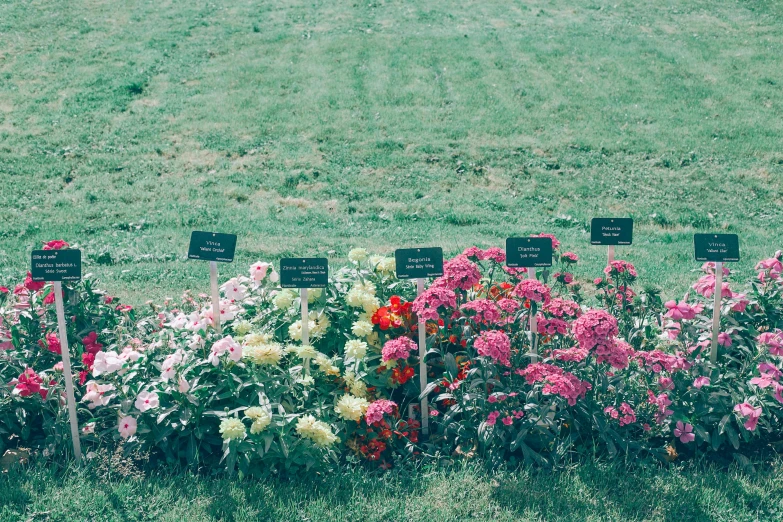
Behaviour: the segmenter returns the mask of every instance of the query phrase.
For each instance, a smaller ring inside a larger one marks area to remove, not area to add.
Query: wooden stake
[[[613,245],[609,245],[608,248],[608,264],[611,265],[611,264],[615,259],[615,246]]]
[[[55,293],[55,299],[56,311],[58,322],[62,361],[63,361],[63,373],[65,382],[67,406],[69,414],[69,418],[75,458],[78,464],[82,456],[80,443],[78,421],[75,401],[73,380],[65,318],[61,282],[57,281],[53,283],[53,290]]]
[[[213,323],[218,335],[222,332],[220,317],[220,299],[218,281],[217,261],[210,261],[210,272],[213,313]]]
[[[422,392],[427,388],[427,366],[425,360],[427,350],[426,343],[426,322],[420,320],[418,324],[419,348],[419,352],[420,360],[419,364],[420,376],[420,385]],[[423,435],[429,435],[429,421],[428,400],[428,396],[423,396],[420,403],[421,413],[421,424]],[[424,291],[424,278],[417,278],[417,295],[421,295]]]
[[[714,303],[712,333],[712,340],[710,358],[711,363],[715,364],[717,362],[718,342],[718,338],[720,331],[720,320],[722,300],[722,262],[715,262],[715,280]]]
[[[532,351],[537,353],[537,321],[535,316],[532,312],[532,306],[531,304],[530,321],[530,325],[531,341]],[[528,279],[536,279],[536,270],[533,266],[528,269]],[[536,355],[531,359],[535,362],[537,359]]]

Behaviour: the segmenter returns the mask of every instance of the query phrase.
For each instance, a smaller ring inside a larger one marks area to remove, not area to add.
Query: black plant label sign
[[[31,261],[31,277],[34,282],[52,282],[59,281],[72,282],[80,280],[82,274],[81,251],[77,249],[65,249],[63,250],[37,250],[32,252]]]
[[[282,288],[325,288],[328,283],[328,260],[325,258],[283,258],[280,262],[280,279]]]
[[[553,250],[551,238],[545,237],[526,237],[522,238],[507,238],[506,243],[506,266],[513,268],[547,267],[552,265]]]
[[[192,231],[188,254],[188,259],[222,262],[227,263],[232,262],[234,258],[237,240],[237,236],[232,234],[228,234],[198,231]]]
[[[398,249],[395,252],[396,272],[398,279],[415,279],[422,278],[439,277],[443,275],[443,250],[439,247],[426,248]]]
[[[593,218],[591,222],[591,245],[631,245],[633,234],[633,218]]]
[[[739,240],[737,234],[694,234],[695,259],[698,261],[717,262],[736,262],[740,261]]]

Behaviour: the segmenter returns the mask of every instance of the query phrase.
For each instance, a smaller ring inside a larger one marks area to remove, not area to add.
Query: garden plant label
[[[439,247],[425,248],[398,249],[395,251],[396,271],[398,279],[413,279],[439,277],[443,275],[443,250]]]
[[[525,237],[523,238],[508,238],[506,241],[506,266],[513,268],[542,267],[547,267],[552,266],[553,251],[552,240],[547,237]]]
[[[192,231],[188,255],[188,259],[211,261],[229,263],[233,261],[234,257],[237,240],[237,236],[232,234],[228,234],[198,231]]]

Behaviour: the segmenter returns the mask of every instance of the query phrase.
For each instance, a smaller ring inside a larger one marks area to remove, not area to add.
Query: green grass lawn
[[[587,224],[592,216],[631,215],[637,222],[635,244],[617,252],[637,265],[644,280],[663,286],[667,297],[684,291],[692,277],[691,235],[699,231],[723,229],[741,234],[744,259],[738,266],[748,272],[754,260],[780,249],[783,213],[783,3],[776,0],[611,1],[597,0],[467,0],[460,2],[411,0],[205,1],[6,0],[0,3],[0,279],[8,283],[29,265],[29,252],[44,240],[61,237],[84,248],[89,267],[111,290],[136,302],[178,294],[186,287],[207,289],[207,267],[184,259],[190,230],[203,229],[239,233],[238,266],[224,269],[226,275],[245,270],[244,262],[290,255],[326,255],[339,261],[353,245],[387,252],[406,245],[440,245],[453,254],[472,244],[501,246],[506,236],[551,230],[585,259],[578,275],[590,279],[603,268],[605,251],[588,246]]]
[[[303,476],[294,482],[243,480],[224,478],[199,478],[186,474],[150,476],[144,479],[98,478],[91,472],[72,469],[57,472],[40,467],[0,477],[0,521],[72,521],[133,521],[140,520],[197,522],[201,520],[294,522],[382,521],[429,522],[474,520],[497,521],[688,521],[724,521],[731,522],[779,520],[783,517],[783,490],[779,485],[783,475],[779,464],[753,475],[715,470],[694,464],[663,470],[627,470],[622,467],[592,464],[560,472],[528,471],[490,473],[471,467],[455,471],[400,470],[378,475],[352,470],[324,479]]]

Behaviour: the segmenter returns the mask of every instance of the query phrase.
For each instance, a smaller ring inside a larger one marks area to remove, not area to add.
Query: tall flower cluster
[[[515,287],[512,294],[521,299],[525,299],[539,303],[545,303],[549,301],[551,296],[551,291],[545,284],[535,279],[526,279],[519,282]]]
[[[453,290],[443,287],[433,286],[426,290],[413,301],[412,308],[413,312],[418,316],[419,320],[428,321],[426,320],[437,321],[439,318],[438,309],[442,307],[449,309],[456,307],[456,295]]]
[[[506,333],[500,330],[494,330],[492,331],[484,331],[474,340],[474,347],[479,355],[491,358],[494,362],[502,364],[510,367],[511,343]]]
[[[564,398],[570,406],[574,406],[579,398],[584,398],[586,394],[592,387],[590,383],[581,380],[573,374],[566,371],[559,367],[550,364],[540,363],[534,363],[523,369],[518,369],[517,373],[525,378],[528,384],[543,383],[542,393],[546,395],[558,395]]]
[[[458,289],[465,290],[469,290],[480,281],[481,275],[476,265],[469,260],[467,256],[459,255],[443,264],[444,275],[434,281],[433,285],[455,290]]]
[[[385,362],[392,360],[403,359],[407,359],[410,353],[418,348],[417,344],[411,339],[407,337],[399,337],[390,340],[385,343],[382,349],[382,360]]]

